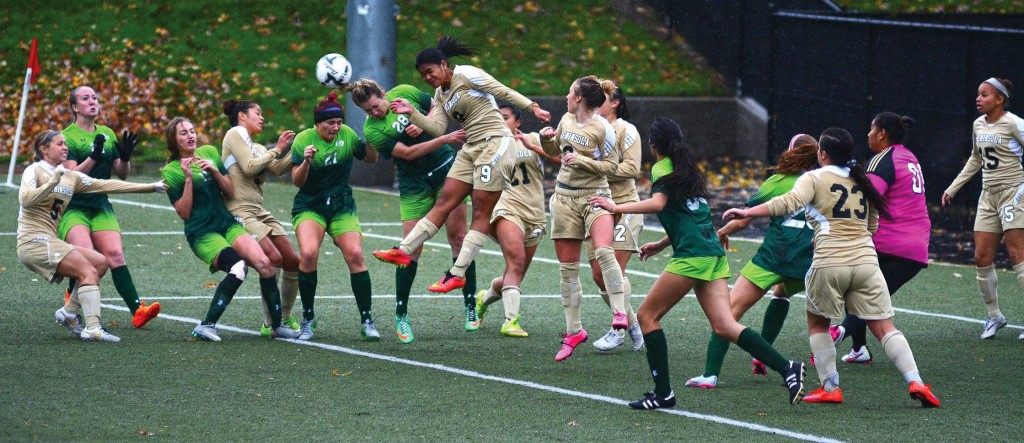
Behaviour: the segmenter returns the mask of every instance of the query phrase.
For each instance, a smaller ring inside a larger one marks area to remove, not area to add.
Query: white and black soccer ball
[[[352,76],[352,65],[342,54],[332,53],[320,58],[316,66],[316,75],[319,82],[325,86],[333,88],[340,88],[343,84],[348,83]]]

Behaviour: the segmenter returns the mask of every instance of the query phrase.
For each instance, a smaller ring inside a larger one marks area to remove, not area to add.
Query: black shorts
[[[886,282],[890,295],[894,295],[902,286],[908,282],[928,265],[912,260],[882,253],[878,253],[878,258],[879,266]]]

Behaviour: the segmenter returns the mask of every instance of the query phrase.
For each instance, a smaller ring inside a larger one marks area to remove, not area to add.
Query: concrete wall
[[[699,158],[730,157],[734,159],[768,161],[767,130],[768,115],[761,106],[752,100],[731,97],[703,98],[679,98],[635,97],[626,99],[631,115],[630,122],[636,126],[644,142],[644,162],[654,159],[648,148],[648,127],[655,118],[664,116],[675,120],[681,127],[685,139]],[[371,166],[357,160],[353,166],[352,184],[365,186],[385,186],[393,183],[393,166],[391,162],[382,160]],[[552,114],[553,126],[567,110],[564,96],[554,97],[531,97]],[[536,131],[545,126],[530,113],[524,113],[524,130],[528,132]]]

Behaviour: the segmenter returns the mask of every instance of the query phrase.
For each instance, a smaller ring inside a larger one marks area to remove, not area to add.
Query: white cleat
[[[201,339],[213,342],[220,342],[221,339],[217,333],[215,325],[209,325],[199,324],[193,329],[192,334],[194,336]]]
[[[690,379],[685,383],[685,387],[698,388],[711,389],[716,387],[717,383],[718,377],[713,375],[711,376],[702,376],[697,376]]]
[[[300,334],[297,338],[300,340],[311,340],[314,335],[313,329],[316,324],[316,319],[306,321],[308,320],[303,319],[300,324],[300,328],[299,330]]]
[[[627,329],[627,333],[628,333],[633,343],[633,350],[638,351],[642,349],[644,345],[644,341],[643,334],[640,327],[638,323],[635,323]]]
[[[360,329],[360,335],[364,340],[369,341],[376,341],[380,340],[380,335],[375,326],[375,324],[372,320],[368,320],[363,323]]]
[[[92,327],[85,327],[80,334],[80,339],[87,341],[98,341],[111,342],[115,343],[120,341],[120,338],[104,330],[102,327],[96,326]]]
[[[996,318],[990,318],[986,320],[982,334],[980,336],[981,339],[987,339],[993,337],[999,329],[1003,328],[1008,323],[1004,315],[1000,314],[1000,316]]]
[[[873,359],[869,351],[867,345],[860,347],[860,350],[856,350],[852,349],[848,354],[842,357],[842,361],[848,363],[856,363],[867,364],[871,363]]]
[[[54,313],[55,322],[67,328],[71,335],[75,337],[80,337],[83,327],[77,315],[67,312],[63,306]]]
[[[611,351],[624,343],[624,337],[618,332],[614,330],[610,330],[601,338],[594,342],[593,346],[599,350],[605,352]]]
[[[285,324],[283,324],[273,329],[271,336],[272,338],[295,339],[300,337],[301,333],[301,324],[300,326],[300,330],[296,330]]]

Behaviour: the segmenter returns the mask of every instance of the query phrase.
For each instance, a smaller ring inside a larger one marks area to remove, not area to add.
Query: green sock
[[[270,328],[275,329],[281,325],[281,299],[276,277],[272,275],[271,277],[261,277],[259,280],[261,291],[261,295],[266,303],[270,313],[271,323]]]
[[[365,271],[350,275],[351,286],[353,291],[360,316],[360,321],[363,323],[371,319],[372,291],[370,276],[368,271]]]
[[[395,276],[396,286],[396,303],[395,314],[399,316],[403,316],[407,314],[408,308],[408,304],[412,286],[414,282],[417,271],[418,263],[412,260],[406,268],[396,268]]]
[[[470,263],[466,270],[465,276],[466,282],[463,288],[464,302],[468,307],[475,307],[476,303],[475,295],[477,292],[476,271],[475,260],[470,262]]]
[[[111,273],[114,284],[117,291],[124,301],[133,315],[140,305],[139,297],[135,286],[127,265],[124,265],[119,267],[111,269]]]
[[[209,325],[216,324],[237,291],[243,282],[232,274],[229,273],[218,285],[205,318],[202,324]]]
[[[730,345],[729,341],[712,332],[707,348],[704,376],[719,376],[726,355]]]
[[[781,374],[788,368],[789,361],[770,345],[761,335],[749,328],[745,328],[741,333],[736,344],[755,358],[756,358],[775,371]]]
[[[313,272],[306,272],[298,271],[298,281],[299,291],[302,307],[302,314],[304,319],[308,321],[315,319],[314,300],[318,282],[318,274],[315,269]]]
[[[789,299],[783,298],[773,298],[770,301],[764,316],[761,332],[761,336],[770,344],[774,343],[782,328],[789,311],[790,304]]]
[[[672,391],[670,383],[668,364],[668,354],[666,337],[661,329],[644,334],[645,345],[647,348],[647,357],[648,363],[655,385],[654,393],[661,397],[665,397]]]

